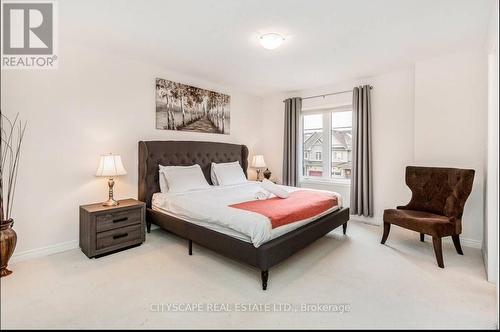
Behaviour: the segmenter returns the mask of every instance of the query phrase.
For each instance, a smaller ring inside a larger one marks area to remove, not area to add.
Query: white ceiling
[[[488,23],[494,0],[250,0],[69,0],[59,1],[59,34],[76,41],[160,65],[172,70],[258,95],[264,95],[280,91],[307,89],[350,79],[368,76],[411,64],[420,59],[454,51],[484,47]],[[258,45],[258,35],[265,32],[279,32],[288,38],[283,46],[276,50],[267,50]]]

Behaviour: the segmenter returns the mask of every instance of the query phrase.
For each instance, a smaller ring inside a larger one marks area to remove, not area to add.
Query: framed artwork
[[[230,96],[228,95],[183,84],[159,78],[156,78],[156,128],[166,130],[175,130],[207,133],[230,134]]]

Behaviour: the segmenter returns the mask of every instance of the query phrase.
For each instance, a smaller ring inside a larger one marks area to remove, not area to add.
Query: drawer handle
[[[128,233],[122,233],[124,234],[114,235],[113,238],[114,240],[125,237],[129,236],[128,235]]]
[[[115,219],[114,218],[113,223],[122,222],[128,220],[128,217],[123,217],[121,218]]]

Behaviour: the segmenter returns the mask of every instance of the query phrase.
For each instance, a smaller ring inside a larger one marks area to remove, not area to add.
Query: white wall
[[[30,250],[61,244],[75,245],[78,235],[78,205],[104,200],[107,194],[106,180],[92,177],[101,153],[112,152],[121,154],[129,174],[117,180],[115,193],[118,198],[137,197],[137,141],[152,139],[186,139],[220,141],[248,144],[251,154],[263,154],[274,177],[281,178],[283,139],[283,98],[290,96],[305,96],[349,89],[358,84],[370,84],[375,87],[372,91],[375,217],[363,221],[381,224],[383,210],[409,201],[410,192],[404,183],[404,166],[414,163],[475,168],[477,172],[474,191],[466,207],[463,238],[470,240],[463,244],[477,246],[483,238],[483,171],[485,167],[486,117],[486,63],[480,52],[446,55],[436,59],[418,62],[415,66],[382,75],[309,90],[270,96],[262,99],[199,79],[143,63],[126,59],[116,54],[108,54],[62,42],[69,47],[60,50],[59,70],[35,71],[3,71],[1,81],[1,107],[3,112],[12,115],[18,112],[29,122],[22,158],[14,215],[19,236],[17,255]],[[155,130],[154,80],[157,76],[231,94],[231,136]],[[468,149],[457,149],[455,143],[462,135],[468,138],[462,143]],[[345,186],[328,187],[344,194],[348,203],[348,192]],[[325,98],[326,103],[336,102]]]
[[[374,192],[374,218],[352,217],[373,224],[382,224],[383,210],[408,202],[411,194],[404,181],[405,166],[413,164],[432,166],[467,167],[477,169],[473,192],[467,203],[464,216],[463,242],[465,246],[480,247],[483,237],[483,192],[486,140],[486,65],[484,52],[478,51],[444,55],[436,58],[418,62],[413,66],[386,74],[303,91],[296,91],[277,96],[268,96],[263,101],[263,114],[272,121],[266,121],[264,132],[273,132],[273,141],[280,143],[267,146],[264,152],[269,165],[281,174],[282,145],[283,117],[283,98],[291,96],[309,96],[350,89],[355,85],[370,84],[374,86],[372,93],[372,113]],[[345,202],[348,203],[348,190],[344,185],[305,184],[305,186],[323,189],[327,188],[344,194]],[[315,103],[334,104],[333,97],[317,99]],[[456,142],[461,142],[461,135],[467,135],[467,140],[460,144],[468,149],[460,148]]]
[[[202,140],[241,143],[248,145],[251,155],[259,141],[261,99],[198,79],[146,64],[125,59],[119,54],[107,54],[61,42],[60,45],[70,45],[60,50],[59,70],[31,71],[2,71],[1,86],[1,110],[11,116],[19,112],[22,119],[29,121],[23,147],[14,209],[15,229],[18,234],[17,256],[31,250],[57,245],[74,247],[78,238],[78,205],[106,200],[107,194],[107,179],[93,177],[101,154],[111,152],[121,154],[128,175],[117,179],[115,187],[116,198],[137,197],[137,141],[151,139]],[[156,76],[231,94],[231,135],[225,135],[164,131],[155,129],[155,80]]]
[[[483,247],[487,268],[488,280],[492,282],[498,282],[498,204],[499,200],[498,195],[498,143],[499,137],[498,126],[499,120],[498,116],[499,108],[499,77],[498,34],[499,14],[498,1],[495,1],[494,8],[490,22],[489,34],[486,47],[488,54],[488,141],[488,146],[486,166],[486,185],[485,224],[485,239],[486,243]]]
[[[354,219],[376,224],[382,224],[383,209],[394,207],[407,202],[411,194],[404,182],[405,167],[413,161],[414,134],[413,136],[414,75],[413,68],[407,68],[398,71],[370,78],[356,80],[309,90],[290,92],[287,96],[307,96],[318,95],[331,92],[348,90],[357,85],[370,84],[374,86],[372,93],[372,112],[374,195],[374,218],[352,217]],[[273,131],[276,137],[283,129],[283,111],[284,107],[282,101],[287,95],[271,96],[264,99],[263,104],[264,113],[266,117],[272,117],[273,121],[266,122],[265,132]],[[352,93],[304,101],[304,107],[317,107],[338,105],[351,102]],[[344,184],[328,184],[319,182],[313,183],[309,182],[300,184],[305,187],[333,190],[343,195],[345,205],[349,206],[349,188]],[[273,147],[269,146],[265,156],[269,164],[281,174],[282,142],[277,150],[270,151]]]
[[[285,94],[278,94],[264,97],[262,103],[262,113],[261,134],[261,138],[264,143],[256,153],[264,155],[267,166],[272,173],[272,178],[275,178],[281,181],[282,177],[283,143],[284,143],[283,131],[284,119],[284,105],[283,100],[289,95]]]
[[[354,219],[377,224],[381,223],[384,209],[394,207],[394,201],[403,204],[410,198],[410,192],[404,183],[404,168],[413,160],[413,69],[406,69],[371,78],[341,84],[320,89],[300,92],[301,97],[336,91],[343,91],[348,90],[357,85],[368,84],[374,86],[372,93],[372,133],[374,189],[374,218],[368,218],[353,216]],[[352,93],[316,99],[313,102],[307,101],[303,104],[311,106],[343,104],[352,102]],[[349,189],[345,184],[333,184],[330,188],[342,194],[346,205],[350,204]],[[329,188],[324,184],[303,183],[305,187],[324,189]]]
[[[453,54],[418,62],[415,67],[415,163],[419,165],[428,165],[448,167],[471,168],[476,171],[472,192],[467,201],[462,221],[464,238],[480,241],[483,237],[484,171],[486,147],[487,113],[487,66],[485,53],[480,51]]]

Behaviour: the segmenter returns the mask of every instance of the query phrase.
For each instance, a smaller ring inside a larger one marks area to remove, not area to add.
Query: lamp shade
[[[253,155],[252,166],[252,167],[257,168],[262,168],[266,167],[266,166],[263,155],[255,155],[254,157]]]
[[[98,168],[96,172],[96,176],[109,177],[118,176],[127,174],[127,173],[122,163],[121,156],[119,155],[107,154],[109,155],[102,155],[100,161]]]

